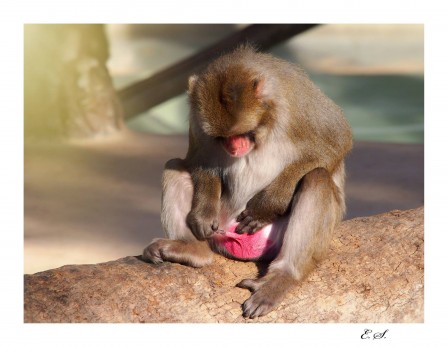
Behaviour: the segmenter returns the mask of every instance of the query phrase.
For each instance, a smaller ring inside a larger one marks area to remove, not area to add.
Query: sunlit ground
[[[153,237],[163,236],[160,226],[160,178],[164,162],[170,158],[184,156],[186,149],[187,110],[185,96],[180,96],[127,123],[135,131],[127,131],[106,140],[90,141],[75,145],[27,144],[25,148],[25,273],[31,273],[71,263],[93,263],[111,260],[128,255],[138,255]],[[348,176],[347,187],[348,217],[370,215],[390,210],[417,207],[423,203],[423,26],[363,26],[359,27],[347,26],[328,26],[315,29],[273,49],[275,54],[301,63],[320,87],[342,106],[351,123],[358,141],[347,162]],[[144,77],[183,58],[225,36],[238,28],[228,25],[181,27],[155,27],[114,25],[108,27],[112,55],[109,65],[116,86],[120,87]]]

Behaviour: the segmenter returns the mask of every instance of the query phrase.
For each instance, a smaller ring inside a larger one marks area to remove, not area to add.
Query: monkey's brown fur
[[[212,262],[211,248],[227,256],[232,256],[216,241],[215,232],[226,227],[234,219],[240,222],[237,233],[253,233],[272,222],[276,231],[274,258],[265,276],[255,280],[245,279],[238,285],[252,290],[252,296],[243,304],[243,315],[252,318],[266,314],[278,305],[290,287],[303,278],[312,269],[315,259],[322,257],[336,225],[341,220],[345,210],[344,193],[344,158],[352,146],[351,130],[341,110],[314,85],[300,68],[270,55],[258,53],[251,47],[245,46],[216,60],[199,76],[192,76],[189,81],[190,117],[189,148],[185,160],[173,159],[168,162],[163,175],[162,224],[169,239],[155,239],[143,252],[144,259],[155,263],[170,261],[198,267]],[[235,136],[251,143],[250,150],[240,158],[227,153],[223,142]]]

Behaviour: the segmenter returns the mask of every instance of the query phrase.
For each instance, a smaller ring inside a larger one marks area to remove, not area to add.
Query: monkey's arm
[[[218,216],[220,208],[221,184],[220,177],[211,170],[197,168],[191,172],[194,188],[191,210],[187,216],[187,223],[191,230],[198,240],[203,240],[211,236],[219,227]]]
[[[278,217],[286,213],[292,200],[295,191],[298,183],[306,174],[316,167],[317,164],[313,162],[305,163],[298,161],[287,166],[269,185],[254,196],[247,204],[245,210],[241,212],[236,221],[240,223],[236,229],[237,233],[247,233],[252,234],[264,226],[273,222]]]

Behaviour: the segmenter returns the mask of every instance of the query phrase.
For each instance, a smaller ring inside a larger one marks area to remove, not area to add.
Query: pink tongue
[[[251,143],[247,135],[235,135],[229,137],[225,139],[224,144],[224,145],[226,149],[229,153],[230,154],[234,156],[240,157],[244,155],[249,151]]]

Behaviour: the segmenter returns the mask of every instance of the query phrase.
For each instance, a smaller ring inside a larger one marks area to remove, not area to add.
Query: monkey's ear
[[[195,85],[198,78],[198,76],[197,75],[193,75],[189,77],[188,82],[188,94],[191,94],[193,90]]]
[[[261,98],[263,96],[264,92],[265,82],[264,78],[255,78],[257,79],[253,80],[253,89],[255,93],[255,97],[257,98]]]

